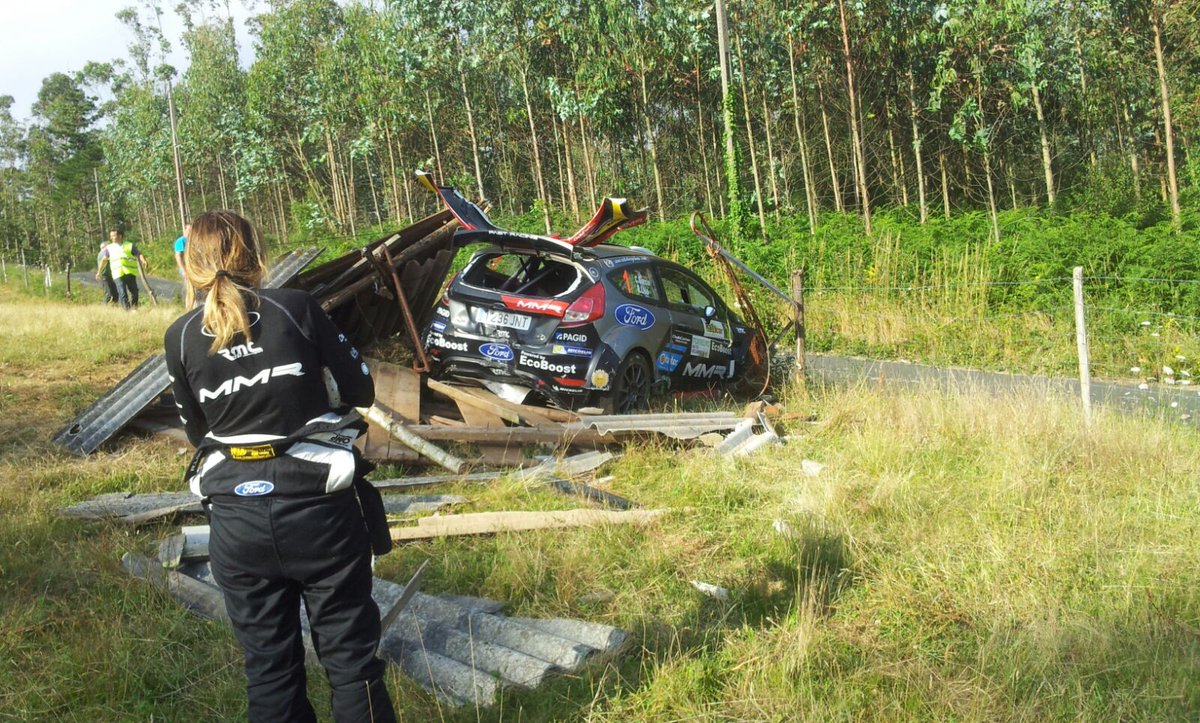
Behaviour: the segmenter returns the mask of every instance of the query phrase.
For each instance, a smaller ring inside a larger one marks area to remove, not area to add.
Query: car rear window
[[[578,268],[567,262],[550,257],[508,253],[483,254],[467,267],[461,281],[473,287],[525,296],[544,297],[554,297],[566,294],[577,288],[581,281],[581,274]]]

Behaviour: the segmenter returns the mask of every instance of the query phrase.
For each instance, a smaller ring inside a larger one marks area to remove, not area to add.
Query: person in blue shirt
[[[189,223],[184,225],[182,235],[175,240],[174,245],[174,254],[179,273],[181,277],[185,277],[185,253],[187,238],[191,224]]]

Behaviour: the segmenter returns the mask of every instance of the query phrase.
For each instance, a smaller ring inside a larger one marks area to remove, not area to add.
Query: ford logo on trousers
[[[514,354],[511,348],[507,344],[493,343],[488,343],[480,346],[479,350],[481,355],[487,358],[499,361],[510,361],[514,358]]]
[[[649,329],[655,324],[655,317],[651,311],[643,307],[633,304],[622,304],[615,308],[614,315],[616,320],[619,324],[623,325],[636,327],[642,329]]]
[[[274,487],[273,483],[263,480],[251,481],[244,482],[236,486],[234,490],[235,494],[239,496],[259,496],[266,495],[273,491]]]

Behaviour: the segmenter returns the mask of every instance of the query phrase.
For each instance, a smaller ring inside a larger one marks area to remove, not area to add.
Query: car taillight
[[[605,311],[605,291],[602,283],[596,283],[569,306],[564,313],[561,326],[574,326],[592,322],[601,318]]]

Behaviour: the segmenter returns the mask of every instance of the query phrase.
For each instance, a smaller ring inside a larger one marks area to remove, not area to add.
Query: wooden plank
[[[542,529],[594,526],[606,524],[644,524],[665,515],[670,510],[664,509],[619,511],[613,510],[576,509],[565,511],[513,511],[436,516],[421,518],[415,526],[391,528],[392,540],[399,541],[455,536]]]
[[[537,462],[526,457],[523,447],[517,446],[487,445],[478,445],[480,461],[490,466],[511,467],[525,466]]]
[[[463,389],[473,396],[497,406],[511,411],[525,419],[529,424],[571,423],[579,420],[579,416],[565,410],[514,403],[504,399],[483,388],[471,387]]]
[[[458,404],[461,410],[464,405],[482,410],[503,420],[520,425],[522,421],[520,415],[513,411],[469,393],[466,389],[450,385],[430,378],[426,383],[429,389],[452,399]]]
[[[463,401],[455,400],[464,421],[463,426],[488,427],[502,427],[506,426],[503,419],[499,416],[491,412]]]

